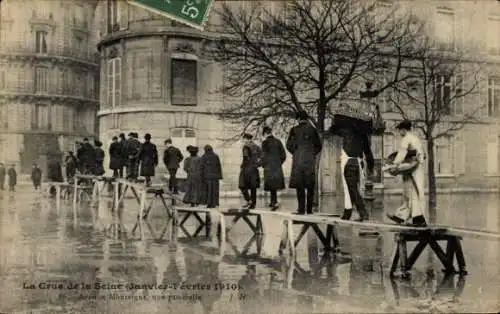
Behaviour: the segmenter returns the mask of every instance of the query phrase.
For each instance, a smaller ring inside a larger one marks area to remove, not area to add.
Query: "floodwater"
[[[361,233],[356,227],[339,229],[341,254],[324,254],[314,235],[308,234],[298,246],[295,262],[286,254],[278,254],[282,228],[278,217],[263,218],[265,236],[255,237],[243,220],[236,223],[228,236],[222,254],[214,231],[207,237],[204,229],[195,239],[185,235],[196,230],[196,219],[187,220],[185,231],[173,226],[160,202],[156,202],[143,228],[145,240],[138,240],[139,232],[131,233],[137,218],[137,201],[127,198],[119,216],[110,211],[110,199],[104,199],[94,207],[84,200],[74,211],[70,200],[64,200],[58,210],[53,200],[27,187],[22,187],[14,193],[0,191],[1,234],[0,239],[0,312],[5,313],[347,313],[498,312],[500,289],[499,242],[494,240],[464,238],[463,245],[469,274],[463,278],[458,275],[444,278],[441,265],[426,249],[415,265],[411,280],[389,279],[388,272],[394,243],[392,234]],[[496,194],[439,195],[438,223],[455,226],[500,231],[500,195]],[[399,196],[384,198],[385,210],[398,206]],[[295,199],[284,199],[280,211],[295,210]],[[325,198],[322,202],[323,212],[332,212],[334,200]],[[385,212],[372,212],[372,220],[384,221]],[[222,206],[238,204],[238,199],[228,199]]]

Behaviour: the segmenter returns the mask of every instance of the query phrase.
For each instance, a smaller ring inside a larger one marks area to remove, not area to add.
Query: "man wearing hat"
[[[281,190],[285,188],[285,183],[282,165],[286,159],[286,151],[281,141],[273,136],[271,128],[267,126],[263,128],[263,135],[265,139],[262,144],[262,165],[264,169],[264,190],[270,192],[270,202],[269,207],[273,210],[278,209],[277,191]]]
[[[120,177],[120,168],[122,168],[121,161],[121,145],[119,141],[118,143],[118,138],[117,136],[113,136],[112,141],[109,148],[109,157],[110,159],[109,164],[109,168],[114,171],[113,172],[113,177],[117,178]]]
[[[322,146],[321,140],[317,130],[309,121],[307,112],[302,110],[297,113],[296,118],[299,123],[290,130],[286,144],[286,148],[292,155],[292,166],[289,187],[296,189],[298,204],[298,210],[297,214],[311,214],[313,209],[314,194],[316,183],[316,157],[321,152]]]
[[[244,144],[242,150],[242,162],[240,167],[239,182],[239,188],[242,193],[246,203],[243,208],[254,209],[256,206],[257,194],[257,190],[260,186],[260,175],[258,169],[261,163],[262,152],[259,146],[252,141],[253,137],[251,134],[243,134],[243,140]]]
[[[169,190],[174,194],[178,194],[178,187],[176,175],[182,161],[184,157],[180,150],[176,147],[172,145],[172,139],[167,139],[164,143],[166,146],[163,157],[163,160],[166,168],[169,173]]]
[[[128,135],[129,137],[126,143],[127,165],[127,180],[135,181],[138,177],[138,156],[141,144],[137,137],[137,133],[131,131]]]
[[[398,223],[405,223],[412,217],[411,223],[416,226],[426,226],[425,212],[426,206],[424,187],[425,178],[424,167],[424,161],[426,156],[422,142],[412,131],[412,122],[405,120],[397,124],[396,128],[401,136],[399,148],[391,165],[383,169],[394,175],[401,174],[403,178],[403,191],[404,205],[396,210],[395,214],[387,215],[390,219]]]
[[[145,141],[141,146],[140,151],[138,155],[138,160],[140,163],[140,174],[146,178],[146,185],[149,186],[151,185],[151,177],[155,177],[155,169],[158,164],[158,155],[157,148],[155,144],[151,143],[151,136],[148,132],[144,137]]]

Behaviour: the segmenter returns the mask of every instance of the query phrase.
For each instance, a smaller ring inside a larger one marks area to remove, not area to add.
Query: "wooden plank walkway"
[[[325,251],[338,252],[340,244],[336,229],[340,226],[361,228],[368,232],[390,232],[395,234],[395,247],[390,275],[394,275],[399,266],[402,277],[409,277],[409,272],[425,247],[429,246],[443,264],[446,274],[455,272],[454,262],[456,258],[459,273],[466,274],[465,258],[461,243],[462,237],[468,237],[495,240],[500,239],[500,233],[496,232],[438,225],[432,225],[425,227],[420,227],[401,225],[390,223],[366,221],[362,222],[343,220],[337,215],[318,213],[310,215],[299,215],[259,208],[250,210],[238,208],[212,209],[201,206],[192,207],[178,204],[182,204],[182,195],[174,194],[170,192],[165,184],[155,184],[148,186],[140,182],[131,182],[126,179],[77,175],[78,178],[92,180],[92,182],[105,181],[114,185],[114,208],[121,203],[127,190],[132,192],[139,205],[136,225],[133,231],[139,226],[142,240],[144,237],[142,223],[148,218],[154,199],[160,198],[165,208],[167,219],[173,218],[176,227],[180,229],[190,238],[196,237],[204,228],[208,237],[212,223],[212,216],[217,216],[217,234],[223,247],[227,241],[227,235],[232,229],[226,227],[226,217],[232,217],[232,227],[239,221],[245,222],[255,237],[264,234],[263,217],[275,217],[281,220],[282,226],[279,253],[283,253],[285,249],[289,249],[290,255],[294,256],[296,249],[304,235],[311,229],[324,246]],[[194,234],[188,232],[184,225],[189,218],[193,218],[197,221],[198,226]],[[407,247],[407,242],[417,242],[412,252],[408,256]],[[294,225],[301,225],[301,230],[297,237],[294,236]],[[145,199],[153,193],[153,200],[148,206]],[[447,243],[444,251],[439,244],[439,240]],[[95,193],[95,183],[93,195],[100,197],[100,193]],[[75,192],[79,188],[75,182]],[[167,204],[166,200],[170,200],[172,204]],[[326,230],[322,231],[322,226],[326,226]],[[183,214],[182,220],[178,215]],[[255,222],[250,219],[255,217]],[[225,251],[221,246],[221,252]]]

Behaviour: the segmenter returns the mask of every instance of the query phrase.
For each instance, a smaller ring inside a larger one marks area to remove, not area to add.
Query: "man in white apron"
[[[341,218],[348,221],[351,217],[354,206],[360,215],[357,221],[361,221],[369,219],[363,198],[360,191],[360,186],[363,175],[362,163],[363,155],[366,160],[366,164],[369,175],[372,174],[374,166],[374,158],[371,149],[371,144],[368,135],[364,132],[359,132],[354,124],[351,126],[344,126],[331,130],[342,138],[341,161],[342,180],[344,192],[344,212]]]
[[[401,140],[398,151],[391,166],[385,168],[384,170],[388,170],[393,174],[401,174],[403,178],[403,195],[404,203],[393,215],[388,214],[389,218],[398,223],[412,224],[416,226],[426,226],[425,212],[426,210],[426,201],[424,189],[425,175],[424,170],[425,152],[421,141],[415,134],[411,132],[412,125],[410,121],[406,120],[399,123],[396,127],[401,136]]]

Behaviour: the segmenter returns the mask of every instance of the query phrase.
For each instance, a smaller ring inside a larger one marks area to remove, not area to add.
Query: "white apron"
[[[342,179],[344,194],[344,209],[353,209],[353,206],[352,202],[351,197],[348,190],[346,179],[344,175],[344,169],[346,164],[349,159],[350,158],[354,158],[358,159],[358,163],[360,172],[360,185],[364,180],[364,173],[361,167],[361,158],[351,157],[348,156],[342,148],[341,150],[341,157],[340,155],[341,166],[342,176],[341,174]],[[358,191],[360,186],[358,184]]]
[[[411,174],[411,178],[403,180],[403,205],[397,209],[394,215],[402,220],[406,221],[416,216],[423,215],[427,222],[426,204],[425,191],[424,192],[425,177],[424,164],[425,160],[424,155],[421,151],[417,153],[418,164]]]

